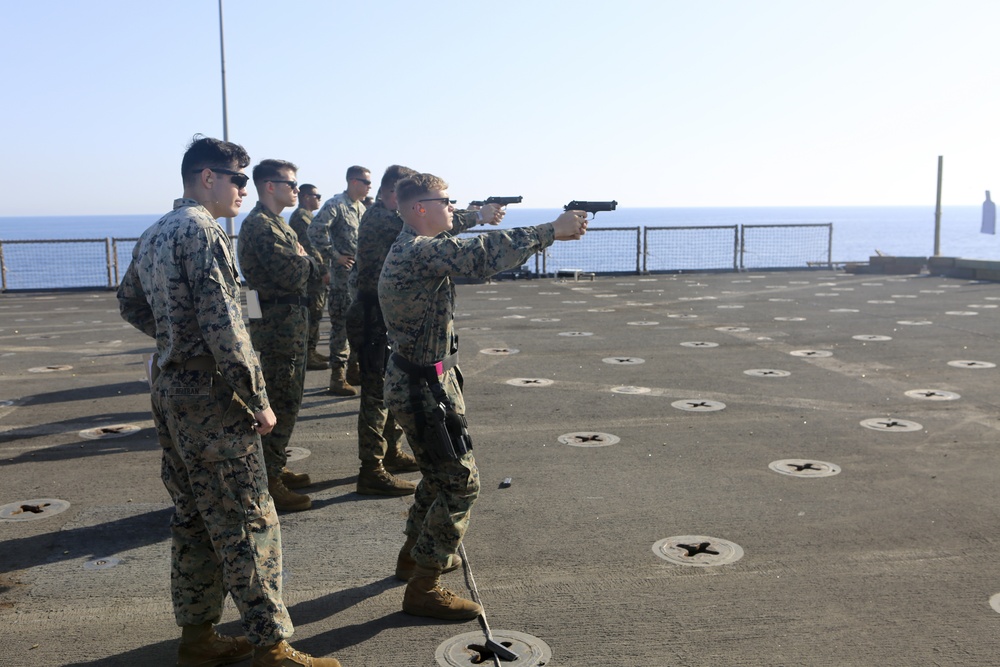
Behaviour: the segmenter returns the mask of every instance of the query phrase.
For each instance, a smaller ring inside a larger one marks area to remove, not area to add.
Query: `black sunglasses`
[[[446,206],[450,204],[452,205],[458,202],[456,199],[450,199],[446,197],[440,198],[433,198],[417,200],[419,202],[437,202],[441,203]]]
[[[265,182],[280,183],[286,184],[292,189],[297,189],[298,185],[297,181],[293,180],[286,180],[266,179]]]
[[[232,183],[239,189],[245,188],[250,179],[246,174],[223,168],[213,167],[204,167],[204,168],[195,170],[191,173],[199,173],[205,168],[206,168],[214,172],[229,175]]]

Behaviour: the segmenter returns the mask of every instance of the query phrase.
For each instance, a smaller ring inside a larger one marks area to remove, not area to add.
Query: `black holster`
[[[436,462],[457,460],[472,450],[472,442],[464,415],[457,413],[440,380],[441,374],[454,367],[460,385],[462,380],[457,367],[457,350],[447,358],[429,366],[422,366],[414,364],[398,354],[392,355],[398,367],[409,375],[411,387],[411,399],[419,433],[429,459]],[[434,407],[427,411],[421,390],[424,385],[429,389],[435,402]]]
[[[440,402],[431,414],[431,420],[434,431],[436,443],[434,450],[427,452],[432,461],[436,462],[457,460],[473,449],[471,438],[467,426],[467,422],[464,416],[459,414],[448,403]],[[424,442],[427,443],[432,439],[424,437]],[[428,434],[425,428],[425,436]]]
[[[359,294],[358,299],[362,304],[363,309],[362,320],[363,342],[358,354],[360,368],[363,372],[380,375],[384,375],[391,349],[388,342],[380,306],[377,299]]]

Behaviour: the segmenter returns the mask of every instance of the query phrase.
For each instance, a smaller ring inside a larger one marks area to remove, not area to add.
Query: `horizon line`
[[[790,205],[723,205],[627,206],[619,205],[618,210],[667,209],[731,209],[820,208],[828,209],[839,208],[935,208],[935,204],[878,204]],[[24,215],[0,213],[0,220],[11,218],[21,219],[26,218],[107,217],[161,216],[165,213],[161,212],[150,213],[95,213],[75,214],[71,213],[55,214],[38,214]],[[548,207],[524,207],[519,205],[514,208],[507,208],[508,212],[544,210],[549,211],[562,209],[562,206]],[[952,203],[954,204],[942,204],[942,208],[963,206],[967,207],[971,206],[980,207],[982,203],[966,204]],[[251,208],[237,214],[236,218],[249,214]],[[290,207],[285,211],[295,210]]]

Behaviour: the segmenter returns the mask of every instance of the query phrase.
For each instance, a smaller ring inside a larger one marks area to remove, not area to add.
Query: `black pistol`
[[[617,205],[617,201],[583,201],[573,200],[563,207],[565,211],[578,210],[593,214],[596,218],[596,213],[602,211],[611,211],[616,210]]]
[[[520,204],[523,200],[523,196],[492,196],[484,200],[475,200],[470,202],[470,206],[483,206],[489,204],[496,204],[501,206],[505,206],[509,204]]]

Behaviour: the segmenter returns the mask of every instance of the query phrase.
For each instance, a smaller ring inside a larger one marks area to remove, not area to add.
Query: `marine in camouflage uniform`
[[[152,409],[162,455],[162,479],[174,502],[171,587],[175,617],[181,627],[219,621],[226,592],[230,592],[242,615],[244,630],[251,643],[260,646],[273,644],[292,635],[292,624],[281,598],[281,536],[277,514],[267,491],[266,474],[259,436],[252,430],[253,414],[269,407],[263,373],[240,315],[239,284],[230,241],[209,212],[194,199],[177,199],[173,211],[146,230],[135,247],[131,263],[117,292],[122,316],[135,327],[156,339],[158,372],[152,386]]]
[[[484,279],[496,273],[523,264],[530,256],[554,243],[556,222],[527,228],[487,232],[472,238],[458,238],[453,234],[467,227],[469,220],[453,219],[447,197],[447,184],[426,173],[397,183],[400,212],[406,221],[384,263],[378,286],[379,298],[393,352],[386,368],[384,401],[405,432],[424,476],[418,485],[405,527],[407,541],[400,554],[400,564],[411,558],[414,566],[403,602],[404,612],[446,619],[474,618],[482,610],[476,603],[462,599],[438,585],[438,576],[450,567],[468,525],[471,509],[480,491],[479,473],[471,450],[454,459],[443,453],[434,413],[442,398],[441,391],[463,425],[465,409],[460,369],[455,365],[458,348],[453,319],[455,292],[452,276]],[[439,216],[428,223],[419,217],[424,214]],[[441,223],[442,209],[447,211],[447,222]]]
[[[315,259],[321,269],[320,275],[315,279],[309,281],[307,292],[309,300],[309,331],[307,349],[307,370],[328,369],[328,358],[317,351],[320,332],[320,325],[326,303],[329,270],[321,254],[313,246],[308,236],[308,229],[313,221],[313,211],[319,207],[319,195],[314,185],[304,183],[299,189],[299,205],[290,216],[288,223],[296,234],[299,241],[309,255]]]
[[[382,179],[378,200],[366,212],[360,225],[357,252],[349,280],[352,302],[347,314],[347,328],[350,345],[358,352],[361,376],[358,422],[358,455],[361,463],[356,491],[362,494],[395,496],[413,494],[416,484],[396,477],[393,473],[419,471],[416,461],[402,449],[402,430],[385,407],[383,397],[385,364],[388,357],[388,338],[378,299],[378,281],[386,255],[404,224],[395,209],[396,203],[394,191],[395,183],[402,178],[418,173],[410,169],[393,164],[386,171]]]
[[[346,313],[350,303],[348,280],[357,250],[357,238],[360,221],[366,210],[362,200],[370,183],[370,172],[362,167],[351,167],[348,171],[348,189],[326,201],[308,229],[309,240],[323,257],[330,270],[330,280],[327,304],[331,323],[330,340],[330,360],[331,374],[330,391],[338,395],[354,395],[354,391],[347,383],[348,366],[357,364],[356,351],[349,350],[346,328]]]
[[[316,658],[294,651],[285,640],[294,630],[282,597],[282,550],[279,520],[267,488],[265,465],[259,437],[275,426],[261,368],[242,319],[239,303],[240,286],[230,240],[215,220],[237,215],[248,178],[238,171],[250,162],[242,146],[206,137],[194,139],[183,158],[184,197],[175,201],[173,210],[143,232],[117,294],[122,317],[155,340],[157,351],[151,371],[151,398],[153,419],[162,451],[161,477],[173,501],[171,565],[171,592],[175,617],[182,630],[177,667],[229,664],[254,655],[254,665],[341,667],[336,659]],[[231,595],[240,613],[246,638],[222,637],[215,632],[227,593]]]
[[[257,290],[262,316],[258,319],[251,319],[249,325],[251,338],[260,358],[272,408],[277,416],[277,424],[270,433],[261,438],[270,490],[278,509],[292,511],[308,509],[311,505],[310,497],[290,491],[288,487],[301,487],[311,483],[307,476],[286,471],[287,449],[295,425],[303,394],[309,322],[307,287],[321,275],[320,264],[305,253],[295,233],[278,213],[288,202],[295,202],[297,190],[289,184],[295,173],[294,164],[275,160],[264,160],[254,168],[254,179],[260,200],[241,225],[237,247],[240,267],[249,289]]]

